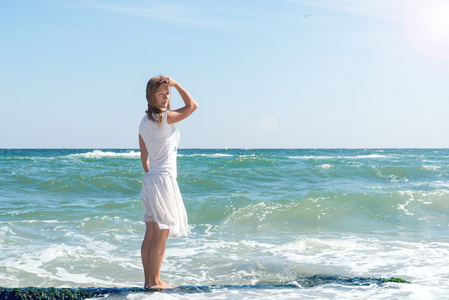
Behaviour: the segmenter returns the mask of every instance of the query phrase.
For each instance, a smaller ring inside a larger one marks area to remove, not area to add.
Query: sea
[[[144,173],[138,149],[0,149],[0,296],[6,298],[6,293],[26,294],[34,287],[34,293],[85,292],[87,298],[128,299],[447,299],[449,292],[449,149],[178,149],[178,181],[189,218],[189,234],[185,237],[169,238],[161,273],[162,280],[178,287],[171,290],[144,290],[140,248],[145,229],[140,193]]]

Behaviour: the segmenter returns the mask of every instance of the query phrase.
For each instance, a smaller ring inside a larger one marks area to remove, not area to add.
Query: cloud
[[[200,25],[209,25],[209,22],[202,16],[198,15],[198,11],[194,11],[189,7],[184,5],[156,4],[146,7],[130,7],[119,5],[108,5],[92,2],[89,4],[94,7],[111,11],[116,13],[129,15],[164,22],[181,24]]]
[[[215,81],[217,82],[207,81],[198,82],[196,81],[192,81],[190,82],[186,82],[186,83],[194,85],[246,85],[267,86],[295,86],[298,84],[289,83],[269,82],[261,82],[241,81],[237,81],[233,82],[229,81],[224,82]]]
[[[393,19],[395,20],[402,19],[405,13],[408,1],[406,0],[362,0],[364,1],[358,0],[290,0],[290,1],[302,4],[308,6],[341,12],[349,14],[370,17],[386,19]]]
[[[116,4],[104,4],[98,1],[90,1],[86,3],[89,7],[106,10],[116,13],[154,20],[162,22],[181,25],[196,26],[231,27],[235,26],[232,15],[233,11],[229,10],[224,7],[218,8],[212,8],[200,5],[185,4],[184,2],[180,3],[175,3],[171,2],[167,3],[154,3],[143,2],[137,5],[128,4],[127,2],[119,2]]]

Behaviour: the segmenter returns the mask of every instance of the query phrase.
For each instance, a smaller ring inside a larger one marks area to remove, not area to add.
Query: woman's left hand
[[[158,82],[161,83],[165,82],[169,84],[170,86],[174,86],[176,83],[177,82],[168,76],[160,76],[160,78]]]

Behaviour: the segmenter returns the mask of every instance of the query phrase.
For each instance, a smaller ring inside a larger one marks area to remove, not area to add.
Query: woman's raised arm
[[[164,76],[160,81],[167,81],[171,86],[176,88],[182,99],[185,105],[178,109],[169,111],[167,114],[167,120],[168,124],[171,124],[179,122],[186,118],[194,112],[198,108],[198,104],[196,102],[188,92],[177,82],[168,76]]]

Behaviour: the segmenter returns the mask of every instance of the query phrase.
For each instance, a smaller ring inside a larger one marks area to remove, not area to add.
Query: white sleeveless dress
[[[156,222],[160,229],[169,229],[169,236],[183,236],[187,234],[188,229],[186,212],[182,197],[176,180],[177,174],[177,167],[176,163],[178,142],[180,136],[178,131],[173,124],[169,125],[167,122],[167,114],[163,111],[163,120],[161,126],[151,120],[145,115],[140,124],[139,129],[139,133],[145,143],[149,156],[149,169],[142,182],[142,189],[141,194],[144,211],[144,222]]]

